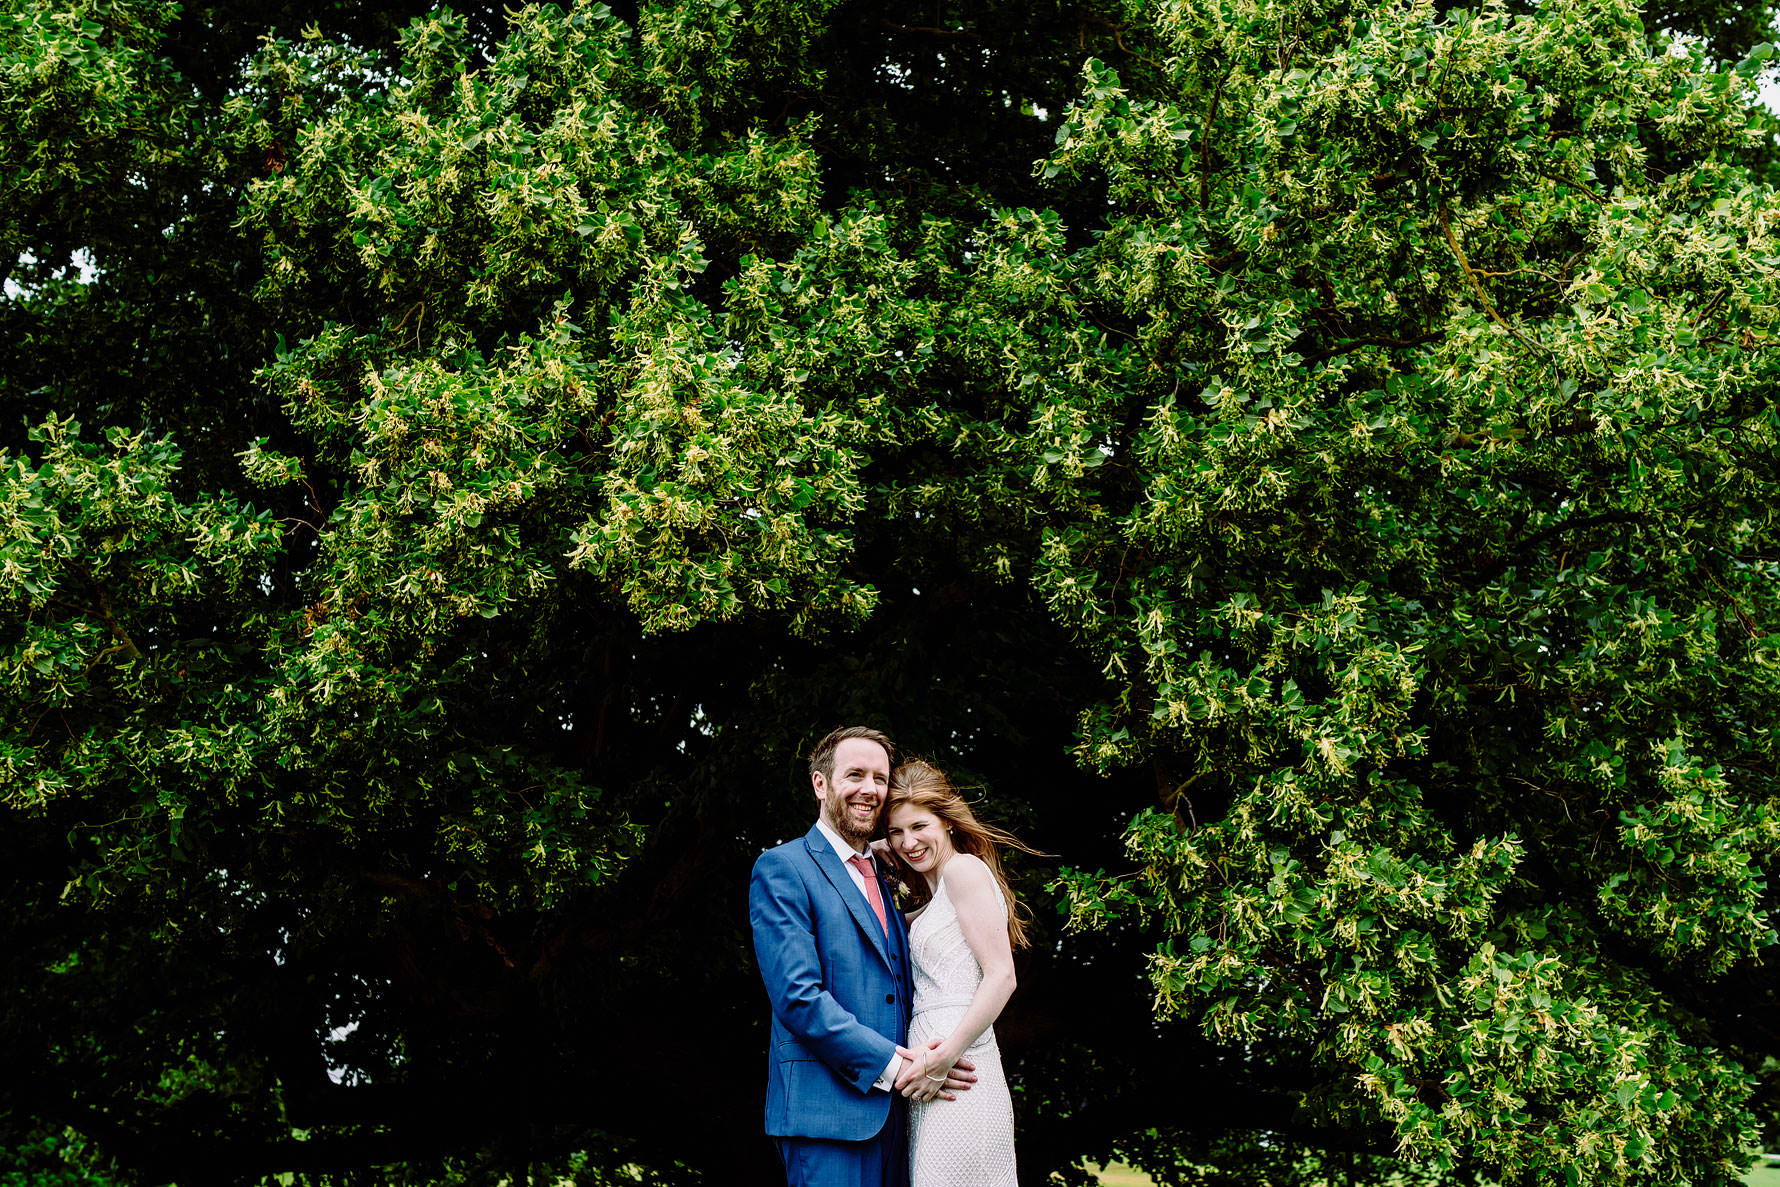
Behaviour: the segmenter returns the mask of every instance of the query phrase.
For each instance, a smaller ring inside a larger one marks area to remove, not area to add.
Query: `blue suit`
[[[860,1183],[867,1187],[903,1187],[906,1183],[904,1108],[900,1094],[873,1089],[907,1032],[911,991],[906,928],[880,873],[878,880],[888,919],[888,936],[828,839],[814,826],[807,835],[763,853],[753,868],[749,902],[754,947],[772,1010],[765,1121],[766,1133],[778,1140],[790,1182]],[[829,1159],[855,1157],[870,1168],[841,1171]]]

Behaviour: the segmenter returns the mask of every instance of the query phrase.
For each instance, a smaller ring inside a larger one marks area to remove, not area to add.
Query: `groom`
[[[789,1187],[907,1187],[905,1105],[900,1091],[924,1070],[920,1055],[899,1045],[908,1025],[912,988],[906,927],[867,845],[880,822],[888,790],[893,748],[888,736],[864,726],[837,728],[818,743],[808,760],[819,819],[805,836],[765,852],[754,865],[749,900],[754,946],[772,1011],[765,1121],[783,1160]],[[967,1089],[976,1078],[962,1061],[945,1084],[950,1091]]]

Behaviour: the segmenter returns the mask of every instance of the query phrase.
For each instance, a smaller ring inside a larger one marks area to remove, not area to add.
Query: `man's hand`
[[[953,1065],[947,1074],[944,1090],[940,1094],[942,1099],[956,1099],[953,1093],[968,1090],[977,1079],[974,1062],[960,1057]]]
[[[940,1064],[933,1054],[944,1040],[936,1039],[923,1048],[910,1049],[898,1047],[897,1052],[905,1060],[893,1089],[911,1100],[925,1101],[937,1098],[953,1101],[956,1092],[968,1090],[977,1079],[974,1062],[961,1058],[948,1066]]]

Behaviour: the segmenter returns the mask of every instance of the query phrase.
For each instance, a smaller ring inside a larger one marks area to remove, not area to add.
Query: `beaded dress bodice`
[[[929,903],[909,928],[914,977],[913,1013],[952,1007],[967,1007],[982,981],[982,970],[963,933],[943,876]],[[992,1027],[972,1048],[993,1041]],[[1005,900],[996,886],[996,902],[1005,912]]]

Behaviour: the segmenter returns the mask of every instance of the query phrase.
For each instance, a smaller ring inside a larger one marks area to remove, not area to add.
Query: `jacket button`
[[[886,1003],[893,1003],[895,999],[894,994],[886,994]]]

